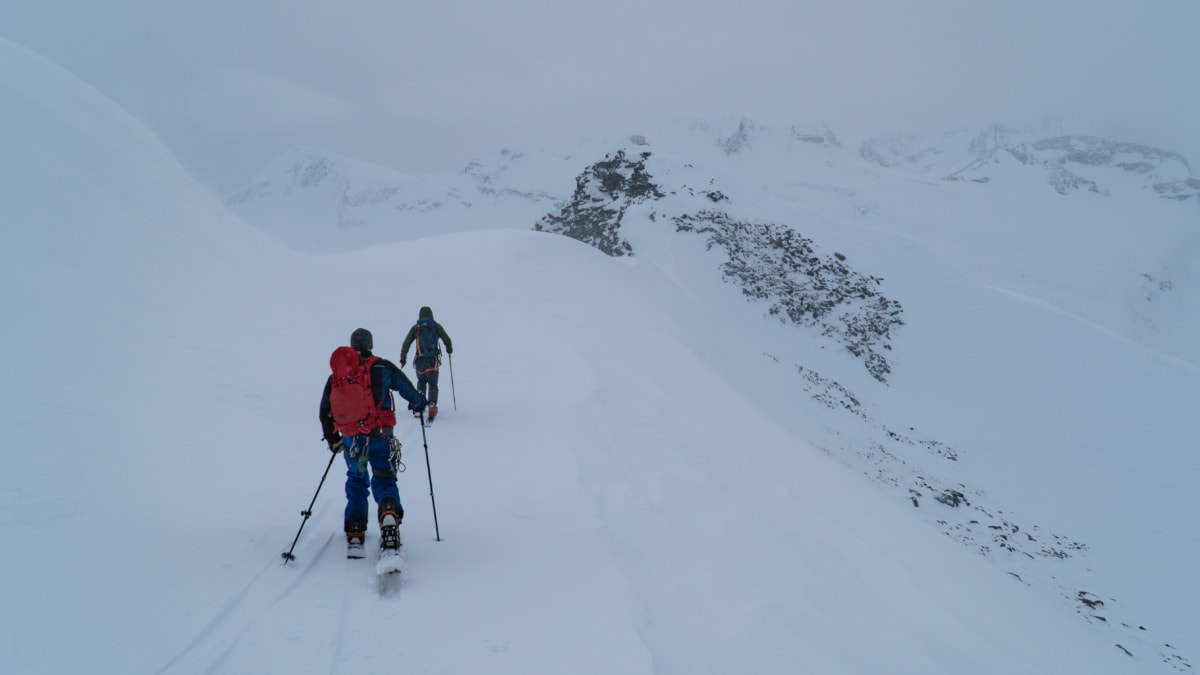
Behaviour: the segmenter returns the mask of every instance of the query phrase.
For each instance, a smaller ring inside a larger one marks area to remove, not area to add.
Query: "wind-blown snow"
[[[154,136],[86,85],[22,47],[0,40],[3,214],[1,257],[7,470],[0,476],[0,521],[9,544],[0,561],[0,672],[10,673],[796,673],[1111,673],[1188,671],[1197,651],[1195,446],[1189,418],[1200,398],[1200,361],[1191,342],[1197,314],[1194,214],[1185,202],[1062,194],[1040,185],[913,182],[864,163],[852,165],[850,186],[747,176],[727,191],[759,216],[791,224],[884,282],[906,311],[887,385],[872,379],[846,351],[815,333],[767,319],[716,271],[721,259],[698,237],[632,223],[633,258],[611,258],[580,242],[508,221],[444,232],[413,218],[405,235],[359,240],[330,254],[296,253],[240,220],[198,188]],[[279,564],[329,460],[315,415],[330,352],[360,326],[372,329],[379,354],[394,360],[420,305],[430,305],[455,342],[455,363],[444,366],[441,415],[429,430],[402,419],[405,570],[395,587],[380,585],[369,560],[344,559],[340,457],[336,459],[288,566]],[[1012,524],[1039,546],[1000,547]],[[561,181],[564,200],[575,175],[545,175],[539,185]]]

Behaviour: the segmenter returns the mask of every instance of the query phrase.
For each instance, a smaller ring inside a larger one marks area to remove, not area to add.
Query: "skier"
[[[438,370],[441,364],[440,351],[438,344],[439,339],[444,342],[447,354],[452,354],[453,350],[452,343],[442,326],[433,319],[433,313],[430,307],[424,306],[419,309],[419,317],[408,333],[402,345],[400,364],[401,368],[406,366],[409,347],[416,341],[417,346],[413,364],[417,377],[417,389],[423,395],[427,396],[428,404],[428,417],[431,422],[437,415],[438,387]]]
[[[339,347],[330,359],[333,373],[326,382],[320,404],[319,415],[324,437],[333,453],[343,452],[347,467],[345,490],[347,501],[344,516],[349,558],[362,558],[368,519],[368,494],[372,494],[376,502],[381,534],[381,551],[396,551],[399,547],[398,527],[404,516],[396,479],[400,456],[400,442],[392,435],[396,420],[392,391],[398,392],[408,403],[408,408],[419,416],[426,406],[426,401],[403,372],[388,360],[372,355],[373,339],[371,332],[361,327],[352,333],[349,347]]]

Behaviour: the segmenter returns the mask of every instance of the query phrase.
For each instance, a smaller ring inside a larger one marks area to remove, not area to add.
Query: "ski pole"
[[[447,356],[448,360],[451,379],[452,389],[452,398],[454,405],[454,410],[457,410],[456,396],[454,384],[454,380],[452,362],[452,354],[448,353]]]
[[[323,474],[320,482],[309,506],[306,510],[300,511],[303,518],[299,529],[288,551],[281,554],[284,560],[283,565],[287,565],[287,562],[295,559],[293,552],[304,526],[308,519],[312,514],[312,509],[334,460],[337,456],[337,453],[331,453],[330,460]]]
[[[434,495],[429,458],[427,439],[425,431],[425,422],[424,413],[422,410],[421,415],[421,425],[423,442],[427,465],[427,472],[430,489],[431,502],[433,510],[433,515],[435,523],[435,530],[436,540],[440,542],[440,530],[438,524],[436,509],[436,503]]]

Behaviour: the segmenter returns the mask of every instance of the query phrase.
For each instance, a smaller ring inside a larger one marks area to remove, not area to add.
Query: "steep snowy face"
[[[0,143],[5,148],[0,170],[6,225],[0,237],[0,275],[6,279],[6,314],[21,318],[0,329],[9,353],[64,353],[90,368],[120,362],[115,355],[133,352],[147,344],[168,344],[181,325],[188,325],[202,308],[222,316],[235,303],[209,291],[213,285],[238,278],[247,290],[257,287],[258,271],[271,265],[273,244],[232,217],[198,186],[157,137],[92,87],[43,58],[15,44],[0,39],[0,119],[4,120]],[[22,369],[37,367],[39,362],[19,358],[13,365]],[[124,338],[130,332],[143,336],[140,343]],[[37,332],[23,329],[30,324],[42,327]]]
[[[738,201],[719,188],[715,178],[701,179],[701,189],[684,182],[663,187],[647,167],[653,153],[644,150],[631,157],[622,149],[587,167],[576,179],[575,192],[559,212],[546,215],[533,226],[535,230],[562,234],[582,241],[611,256],[634,256],[636,247],[626,236],[628,220],[672,228],[676,234],[704,236],[706,248],[723,254],[718,268],[724,280],[738,287],[746,298],[763,304],[767,314],[794,325],[815,328],[862,360],[872,377],[884,383],[891,367],[885,353],[891,350],[892,330],[903,324],[901,304],[881,294],[882,279],[852,269],[844,254],[823,252],[821,246],[787,223],[767,222],[739,215]],[[671,173],[672,166],[659,165],[665,175]]]
[[[1002,178],[1008,171],[1035,170],[1043,172],[1047,184],[1061,195],[1083,191],[1108,196],[1115,191],[1142,190],[1161,197],[1179,200],[1195,199],[1200,193],[1200,180],[1194,177],[1188,160],[1176,153],[1136,143],[1116,141],[1095,136],[1058,134],[1040,137],[1029,132],[1019,132],[996,126],[969,137],[964,132],[950,133],[938,138],[916,136],[872,138],[862,144],[859,153],[862,158],[884,167],[940,176],[942,180],[987,183]]]

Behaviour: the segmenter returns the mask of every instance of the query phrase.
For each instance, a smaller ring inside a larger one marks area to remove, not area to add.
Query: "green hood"
[[[430,307],[426,306],[422,306],[419,311],[419,318],[433,318],[433,313]]]

